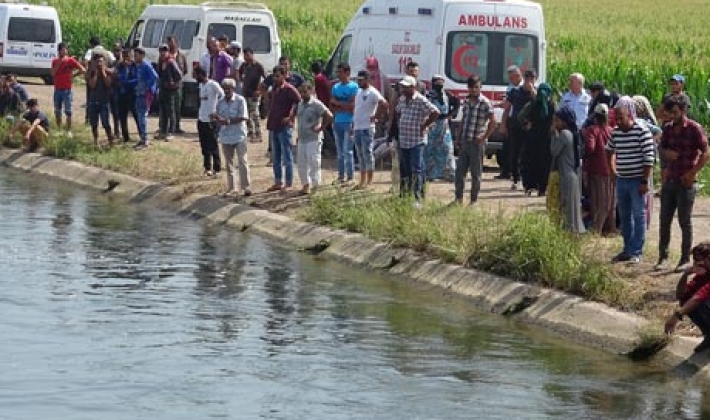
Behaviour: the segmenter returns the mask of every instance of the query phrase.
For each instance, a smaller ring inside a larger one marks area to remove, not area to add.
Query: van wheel
[[[53,83],[53,78],[50,76],[43,76],[42,79],[44,83],[48,85],[52,85]]]

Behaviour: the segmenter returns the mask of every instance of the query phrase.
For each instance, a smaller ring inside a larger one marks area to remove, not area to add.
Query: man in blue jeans
[[[293,158],[291,144],[293,124],[297,113],[297,107],[301,100],[300,95],[295,87],[286,81],[287,71],[285,67],[279,65],[274,68],[272,73],[273,83],[267,125],[272,141],[272,155],[274,179],[274,184],[268,188],[266,192],[280,191],[284,192],[291,188],[293,183]],[[285,170],[285,184],[284,181],[284,168]]]
[[[655,147],[653,137],[648,127],[636,119],[635,101],[627,96],[622,96],[614,107],[617,124],[617,128],[612,131],[612,135],[606,147],[609,159],[609,165],[616,177],[616,193],[624,245],[624,249],[612,259],[612,263],[627,262],[635,264],[639,263],[643,250],[645,239],[646,222],[645,209],[646,196],[649,190],[648,181],[652,175],[655,158]]]
[[[354,103],[358,90],[358,85],[354,82],[350,80],[350,73],[351,69],[348,63],[340,63],[337,67],[337,76],[339,80],[332,88],[330,105],[334,115],[334,120],[333,129],[336,145],[338,160],[338,182],[342,185],[346,185],[352,181],[354,173],[352,130],[353,119]]]
[[[356,98],[354,108],[354,114],[353,129],[355,146],[360,164],[360,182],[356,189],[364,189],[370,186],[373,180],[374,170],[373,140],[374,138],[376,118],[379,116],[386,121],[386,114],[389,107],[387,102],[378,90],[370,84],[369,75],[367,71],[363,70],[358,72],[357,77],[357,81],[359,88]]]
[[[416,91],[417,81],[411,76],[405,76],[399,83],[402,95],[395,108],[396,118],[398,122],[399,132],[398,148],[400,175],[400,194],[406,194],[412,192],[414,195],[416,208],[421,208],[421,202],[423,195],[424,173],[424,161],[423,156],[424,148],[427,142],[427,135],[428,127],[436,121],[439,115],[439,110],[423,95]]]
[[[147,135],[147,118],[156,89],[158,76],[151,63],[145,60],[145,51],[141,48],[134,49],[134,58],[136,66],[135,107],[137,115],[137,122],[140,140],[133,148],[137,150],[143,149],[149,145]]]

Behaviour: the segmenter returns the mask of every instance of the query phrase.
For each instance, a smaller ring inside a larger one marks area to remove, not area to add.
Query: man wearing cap
[[[675,271],[681,272],[690,267],[690,252],[692,244],[692,212],[697,189],[696,181],[697,175],[710,158],[707,138],[701,125],[687,117],[687,103],[684,94],[668,97],[664,103],[664,114],[669,121],[663,126],[659,150],[666,166],[661,191],[661,203],[659,229],[659,259],[656,269],[661,270],[666,268],[668,261],[668,249],[671,237],[671,225],[677,209],[678,221],[682,232],[681,255]]]
[[[400,179],[400,194],[413,193],[415,200],[415,207],[420,209],[422,205],[424,178],[424,164],[423,155],[425,146],[427,142],[427,133],[430,125],[434,123],[439,115],[439,110],[423,95],[416,90],[417,80],[411,76],[405,76],[399,83],[402,94],[395,108],[396,118],[398,122],[398,148]]]
[[[365,70],[360,70],[357,75],[357,82],[359,89],[355,98],[353,116],[353,132],[355,147],[360,165],[360,180],[359,185],[355,188],[362,189],[369,187],[372,183],[374,171],[374,166],[373,143],[375,131],[376,116],[381,116],[385,115],[389,107],[387,102],[378,90],[370,84],[369,73]]]
[[[167,141],[172,140],[172,134],[175,130],[176,124],[176,106],[177,102],[176,98],[182,82],[182,74],[177,63],[169,54],[169,47],[164,44],[159,47],[160,56],[158,69],[159,83],[158,99],[159,103],[159,130],[157,138]]]
[[[584,90],[585,78],[581,73],[574,73],[569,76],[569,89],[562,97],[560,107],[565,106],[575,111],[577,127],[582,127],[588,115],[590,103],[592,101],[592,97]]]
[[[178,66],[182,75],[188,74],[188,69],[187,60],[184,54],[179,51],[178,38],[174,35],[167,36],[168,56],[174,60]],[[181,116],[183,97],[183,83],[181,78],[179,83],[179,87],[175,96],[175,102],[174,106],[176,111],[175,114],[175,127],[174,134],[184,134],[184,132],[181,128]]]
[[[232,69],[230,74],[230,78],[233,78],[237,83],[236,93],[242,95],[242,85],[241,78],[239,72],[240,67],[246,61],[241,57],[242,47],[240,42],[236,41],[232,41],[229,45],[228,52],[232,58]]]
[[[593,111],[593,117],[590,124],[582,130],[582,137],[584,141],[584,148],[583,171],[586,173],[592,223],[592,230],[603,235],[612,234],[616,228],[616,209],[615,186],[614,180],[607,156],[606,146],[611,137],[612,128],[609,123],[609,108],[606,104],[598,103]]]
[[[671,98],[683,95],[689,111],[691,104],[690,98],[684,90],[685,78],[682,74],[675,74],[668,80],[670,92],[664,95],[658,108],[656,114],[657,118],[662,125],[670,121],[670,117],[665,112],[664,103]]]
[[[136,65],[135,105],[137,116],[137,122],[140,141],[133,147],[137,150],[147,147],[149,145],[147,135],[147,117],[156,91],[158,76],[152,64],[145,59],[145,50],[139,47],[134,49],[134,61]]]

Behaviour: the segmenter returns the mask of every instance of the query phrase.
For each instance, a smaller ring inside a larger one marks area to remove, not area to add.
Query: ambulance
[[[383,82],[390,86],[402,79],[409,61],[419,63],[420,80],[428,84],[433,74],[439,74],[445,77],[445,89],[461,97],[467,95],[466,78],[477,74],[483,82],[483,92],[495,105],[497,122],[501,121],[503,103],[508,86],[507,67],[517,65],[521,70],[536,69],[541,83],[546,78],[546,43],[542,8],[539,3],[523,0],[367,0],[361,6],[348,24],[326,66],[326,72],[331,78],[338,63],[348,62],[354,73],[366,67],[366,62],[377,61]],[[487,155],[497,154],[502,146],[501,135],[494,135],[487,147]]]
[[[202,55],[206,53],[206,40],[210,37],[217,38],[225,34],[231,41],[239,41],[243,48],[248,47],[254,49],[254,57],[267,69],[273,68],[281,55],[281,43],[278,32],[277,23],[273,13],[266,5],[259,3],[229,0],[204,2],[197,5],[173,4],[149,4],[135,22],[128,38],[128,45],[136,47],[141,46],[146,52],[146,58],[151,62],[157,62],[159,54],[158,49],[172,34],[178,38],[180,51],[186,55],[189,68],[198,66]],[[196,114],[199,107],[198,84],[192,77],[191,70],[183,78],[183,114]]]

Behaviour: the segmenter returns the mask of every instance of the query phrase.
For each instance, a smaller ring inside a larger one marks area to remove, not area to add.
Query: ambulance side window
[[[243,47],[251,47],[255,53],[267,53],[271,52],[271,45],[270,28],[265,26],[253,25],[244,25],[243,30],[242,43]]]
[[[536,67],[536,39],[527,35],[521,35],[507,34],[504,40],[504,55],[503,80],[507,80],[507,66],[516,65],[523,71]]]
[[[165,22],[164,20],[158,20],[152,19],[147,21],[144,36],[142,42],[142,46],[150,48],[155,48],[159,47],[162,39],[162,35],[163,29]]]
[[[342,38],[326,66],[324,70],[325,75],[330,79],[334,78],[334,70],[340,62],[349,62],[350,51],[352,43],[352,35],[347,35]]]

